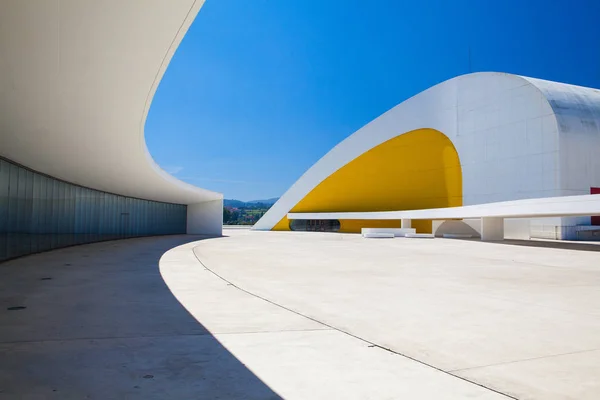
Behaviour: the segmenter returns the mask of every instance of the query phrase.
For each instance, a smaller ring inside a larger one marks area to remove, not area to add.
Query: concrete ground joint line
[[[538,360],[569,355],[585,353],[592,352],[600,350],[600,349],[595,348],[593,349],[589,349],[564,353],[553,354],[544,356],[523,359],[511,361],[496,363],[478,366],[458,369],[447,371],[453,373],[467,371],[471,370],[484,368],[504,365],[508,365],[518,363]]]
[[[492,388],[485,385],[453,373],[452,371],[448,371],[422,361],[407,355],[385,347],[361,337],[321,321],[277,303],[259,295],[237,286],[225,278],[214,271],[201,261],[199,257],[194,250],[201,245],[196,246],[191,248],[191,251],[198,262],[202,266],[211,273],[223,281],[241,291],[251,296],[259,299],[290,312],[346,335],[378,348],[382,349],[396,355],[400,356],[418,363],[422,365],[433,369],[445,374],[501,395],[514,400],[520,400],[519,398]]]

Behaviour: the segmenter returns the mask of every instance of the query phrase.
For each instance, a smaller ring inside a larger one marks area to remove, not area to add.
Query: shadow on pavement
[[[233,355],[175,299],[159,273],[158,261],[165,252],[174,247],[203,238],[190,236],[165,236],[133,239],[78,246],[25,257],[0,264],[0,399],[122,399],[277,399],[281,398]]]
[[[506,239],[502,241],[493,241],[489,243],[521,246],[543,248],[548,248],[583,251],[598,252],[600,251],[600,242],[596,243],[569,241],[529,240]],[[454,240],[476,241],[480,241],[480,238],[455,238]]]
[[[582,243],[566,241],[554,241],[532,240],[517,240],[507,239],[502,242],[497,242],[512,245],[545,248],[563,249],[568,250],[587,251],[596,252],[600,251],[600,243],[596,244],[590,243]]]

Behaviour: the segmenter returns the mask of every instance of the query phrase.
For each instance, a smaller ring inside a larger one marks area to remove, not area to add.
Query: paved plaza
[[[446,239],[363,239],[358,235],[327,233],[272,232],[226,229],[222,238],[171,236],[124,240],[68,248],[21,258],[1,264],[3,278],[0,282],[0,399],[79,399],[136,398],[143,399],[334,399],[597,399],[600,395],[600,249],[597,245],[534,242],[487,243]]]

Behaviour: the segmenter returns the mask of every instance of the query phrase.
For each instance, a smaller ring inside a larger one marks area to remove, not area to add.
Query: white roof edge
[[[186,183],[167,173],[154,161],[147,148],[144,133],[145,123],[154,95],[175,52],[205,0],[178,0],[147,2],[138,0],[118,2],[66,2],[57,8],[53,2],[41,2],[32,8],[26,1],[4,2],[0,5],[0,33],[5,40],[0,41],[3,67],[0,76],[0,156],[33,170],[67,182],[97,190],[140,199],[181,204],[192,204],[223,199],[223,194]]]
[[[468,206],[430,209],[395,211],[371,212],[340,212],[318,213],[287,213],[288,219],[344,219],[389,220],[412,219],[457,219],[490,217],[513,218],[527,218],[600,215],[600,194],[568,196],[518,200],[474,205]]]

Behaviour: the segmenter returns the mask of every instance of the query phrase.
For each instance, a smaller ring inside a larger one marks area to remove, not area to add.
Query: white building
[[[600,182],[600,90],[500,73],[476,73],[458,77],[439,84],[405,101],[363,127],[336,146],[305,173],[254,227],[263,230],[290,230],[287,213],[392,211],[470,205],[510,200],[589,194],[599,192]],[[572,217],[531,220],[525,229],[528,236],[573,239],[581,226],[600,225],[598,218]],[[360,221],[342,220],[328,225],[323,221],[312,221],[306,226],[299,224],[291,229],[330,229],[345,232],[359,232],[361,227],[393,227],[400,221]],[[431,231],[431,221],[426,221],[416,226],[421,232]]]
[[[63,1],[56,0],[7,0],[0,4],[0,259],[68,245],[112,238],[173,233],[202,233],[220,235],[222,226],[222,195],[181,182],[160,169],[148,153],[144,138],[144,124],[155,92],[172,56],[203,3],[192,0]]]

